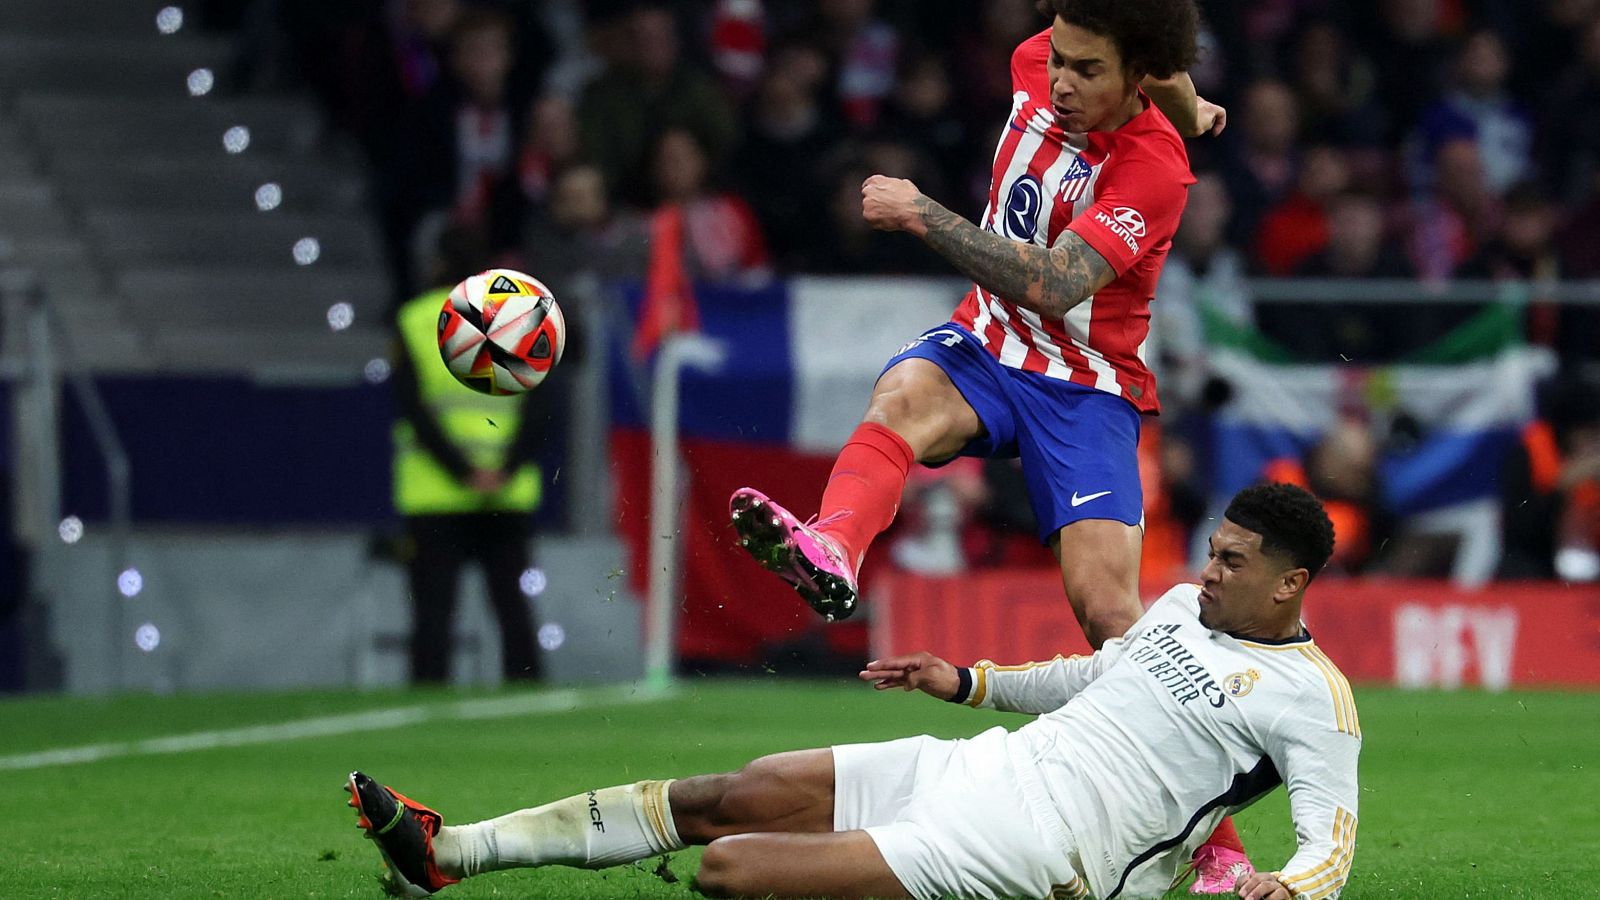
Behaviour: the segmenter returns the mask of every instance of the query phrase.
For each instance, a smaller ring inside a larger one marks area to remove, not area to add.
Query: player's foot
[[[358,811],[358,825],[377,846],[388,870],[383,886],[392,896],[424,897],[459,881],[443,875],[436,864],[432,842],[443,823],[440,814],[378,783],[357,770],[349,775],[345,789],[350,795],[349,805]]]
[[[1254,873],[1254,867],[1243,853],[1230,848],[1207,844],[1200,847],[1194,854],[1193,865],[1196,877],[1189,890],[1191,894],[1232,894],[1238,878]]]
[[[834,540],[810,525],[800,522],[794,515],[760,492],[750,488],[740,488],[730,498],[730,513],[733,526],[740,536],[740,544],[764,567],[788,581],[808,604],[830,621],[847,618],[855,611],[858,595],[855,575],[846,555]]]

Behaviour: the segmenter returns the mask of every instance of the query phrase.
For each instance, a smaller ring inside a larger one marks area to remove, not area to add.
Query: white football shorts
[[[942,740],[925,735],[885,742],[835,746],[835,831],[866,830],[905,889],[917,898],[978,897],[1079,898],[1089,893],[1072,864],[1076,856],[1070,833],[1034,773],[1014,764],[1005,746],[1006,730],[997,726],[970,739]]]

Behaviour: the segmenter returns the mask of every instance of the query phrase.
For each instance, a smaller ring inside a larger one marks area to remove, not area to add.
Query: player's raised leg
[[[1139,597],[1138,579],[1142,540],[1141,527],[1112,519],[1082,519],[1062,527],[1050,544],[1060,565],[1067,597],[1091,647],[1098,649],[1109,639],[1123,635],[1144,612]]]
[[[870,543],[893,521],[912,463],[950,458],[985,431],[982,421],[942,366],[927,359],[901,355],[877,381],[865,418],[841,450],[824,491],[818,518],[805,524],[778,503],[754,488],[740,488],[730,500],[730,512],[741,543],[757,561],[793,585],[806,601],[830,620],[846,618],[857,604],[856,576]]]

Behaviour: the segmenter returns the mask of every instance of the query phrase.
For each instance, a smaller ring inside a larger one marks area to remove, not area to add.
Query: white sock
[[[636,861],[685,847],[676,830],[668,801],[669,781],[648,781],[601,789],[481,822],[458,826],[444,826],[433,841],[436,861],[443,873],[451,877],[465,877],[502,869],[551,865],[600,868]]]

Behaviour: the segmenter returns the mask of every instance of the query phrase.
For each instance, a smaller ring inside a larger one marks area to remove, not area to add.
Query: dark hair
[[[1124,64],[1139,72],[1164,79],[1191,67],[1196,58],[1199,15],[1194,0],[1050,0],[1055,14],[1067,23],[1110,38],[1122,56]]]
[[[1262,552],[1288,557],[1294,566],[1307,569],[1313,579],[1333,553],[1335,538],[1332,523],[1319,500],[1309,492],[1297,486],[1281,483],[1268,483],[1249,487],[1236,494],[1224,513],[1225,518],[1242,528],[1262,535]]]

